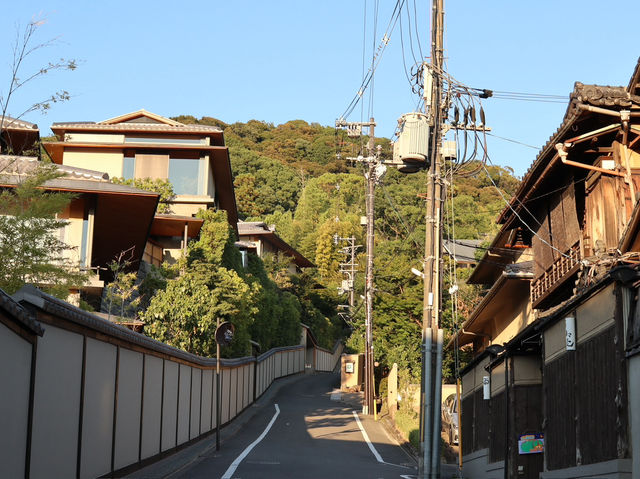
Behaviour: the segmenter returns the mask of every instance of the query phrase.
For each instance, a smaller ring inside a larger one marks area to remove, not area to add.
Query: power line
[[[537,150],[539,150],[539,147],[531,145],[515,140],[504,137],[487,132],[487,135],[490,136],[506,141],[524,146],[530,148]]]
[[[372,67],[366,74],[361,83],[360,87],[343,113],[340,118],[344,119],[348,118],[355,108],[367,89],[373,77],[375,71],[389,42],[392,33],[395,28],[396,23],[401,12],[401,8],[405,0],[397,0],[386,30],[381,41],[380,42],[377,49],[374,53],[374,60],[372,63]]]

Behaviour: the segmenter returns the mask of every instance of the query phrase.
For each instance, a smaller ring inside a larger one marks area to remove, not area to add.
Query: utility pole
[[[346,238],[340,237],[337,233],[334,236],[334,242],[337,246],[342,241],[347,242],[347,246],[341,250],[347,257],[346,262],[340,263],[340,272],[346,276],[348,280],[343,280],[342,287],[338,288],[340,293],[349,293],[349,307],[352,311],[355,303],[355,289],[354,291],[355,276],[358,265],[355,260],[355,254],[357,250],[362,245],[356,245],[356,238],[352,236]]]
[[[425,111],[431,124],[430,151],[430,161],[426,205],[426,234],[425,241],[422,349],[423,354],[420,423],[421,456],[419,476],[423,478],[440,478],[440,451],[442,355],[443,332],[440,328],[441,294],[441,267],[442,210],[443,184],[441,174],[440,146],[442,139],[442,110],[441,99],[442,95],[443,43],[443,21],[444,17],[443,0],[432,0],[432,35],[431,66],[424,66],[424,83]]]
[[[374,399],[374,373],[373,322],[373,302],[374,280],[373,274],[374,242],[374,207],[375,185],[381,176],[379,168],[382,164],[379,160],[375,147],[375,119],[371,117],[369,122],[347,122],[343,120],[336,121],[336,127],[346,128],[348,136],[360,136],[363,127],[369,127],[368,157],[349,158],[352,160],[365,163],[367,167],[366,177],[367,181],[366,206],[367,229],[366,240],[366,250],[367,258],[365,284],[365,345],[364,378],[365,388],[363,402],[363,414],[376,414]]]

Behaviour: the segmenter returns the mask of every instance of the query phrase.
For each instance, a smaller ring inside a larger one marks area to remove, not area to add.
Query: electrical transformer
[[[430,164],[429,155],[429,147],[430,129],[426,115],[418,112],[413,112],[402,115],[398,122],[399,126],[398,140],[394,143],[393,156],[393,166],[397,167],[399,171],[406,173],[411,173],[423,169],[428,168]]]

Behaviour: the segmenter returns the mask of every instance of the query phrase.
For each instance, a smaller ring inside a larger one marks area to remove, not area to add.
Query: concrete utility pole
[[[441,99],[442,95],[443,41],[443,25],[444,15],[443,0],[432,0],[432,39],[431,66],[424,65],[424,86],[425,110],[432,128],[430,142],[430,160],[426,207],[426,227],[424,273],[423,324],[422,337],[423,356],[420,422],[421,455],[419,476],[423,478],[438,478],[440,473],[441,384],[442,380],[442,354],[443,332],[440,328],[441,294],[442,203],[443,187],[441,172],[440,146],[442,139],[442,112]],[[426,79],[433,79],[430,86]]]
[[[373,292],[374,284],[373,269],[374,247],[374,203],[377,159],[375,155],[374,137],[375,125],[374,119],[371,117],[369,125],[368,162],[366,206],[367,218],[366,251],[367,257],[365,287],[365,304],[366,308],[365,317],[365,393],[363,408],[363,414],[371,414],[375,409],[374,396],[373,344]]]
[[[366,210],[367,225],[366,244],[367,261],[365,283],[365,349],[364,376],[365,388],[363,402],[363,414],[376,414],[374,399],[375,392],[374,379],[373,322],[373,299],[374,283],[373,268],[374,246],[374,207],[375,185],[379,178],[378,168],[381,164],[375,149],[375,120],[371,117],[369,122],[347,122],[340,120],[336,122],[336,127],[346,128],[349,136],[360,136],[362,127],[369,127],[368,157],[349,158],[367,164],[367,171],[365,175],[367,179]]]

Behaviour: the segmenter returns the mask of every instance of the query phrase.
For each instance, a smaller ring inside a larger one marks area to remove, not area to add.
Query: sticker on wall
[[[544,452],[544,434],[527,434],[525,435],[520,435],[518,442],[518,451],[520,455],[529,454],[535,454]]]

